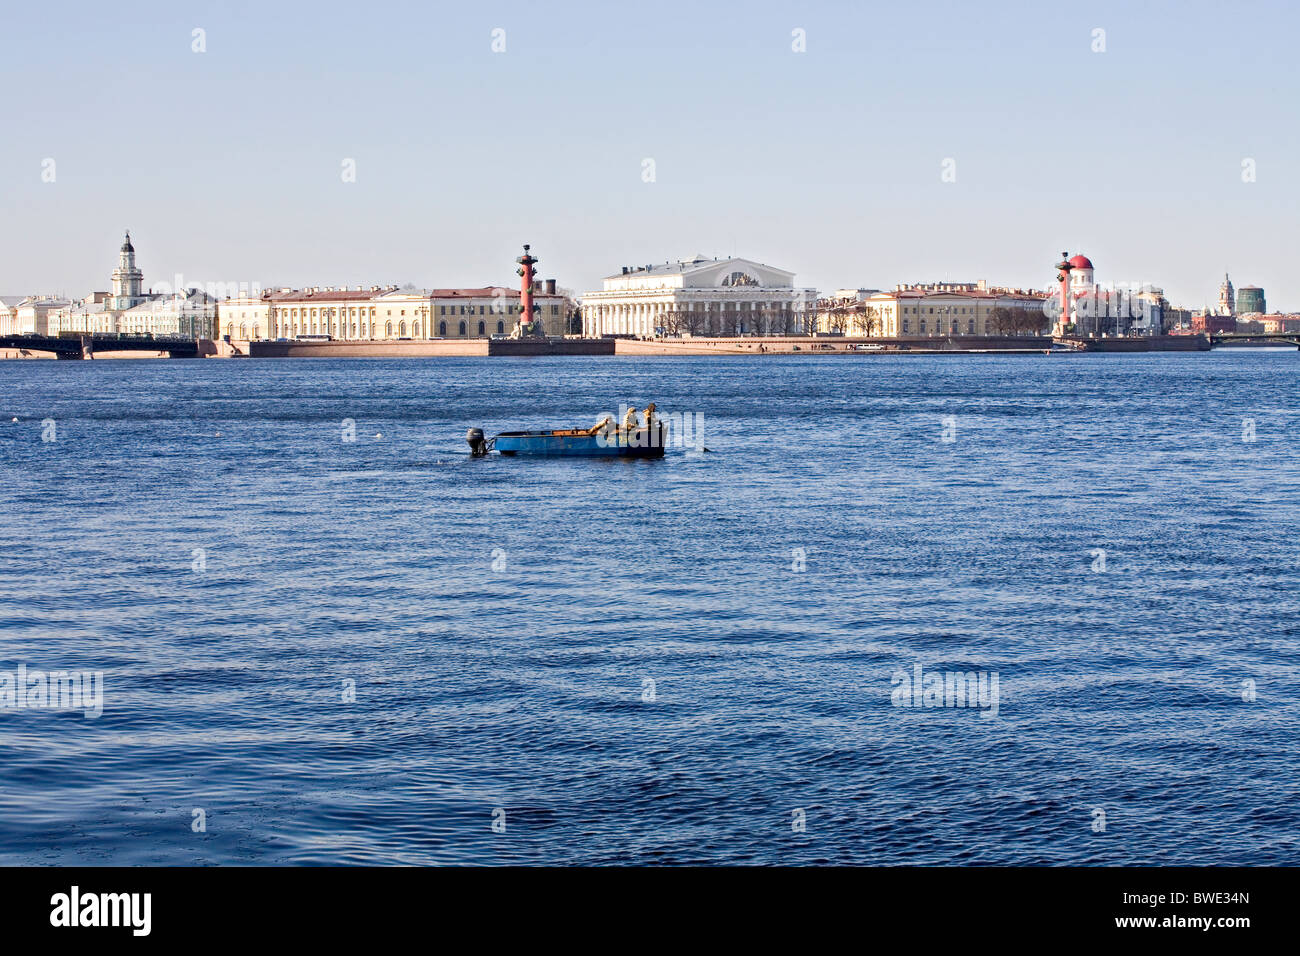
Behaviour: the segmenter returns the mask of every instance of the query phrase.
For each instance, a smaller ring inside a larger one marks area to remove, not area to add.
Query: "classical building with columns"
[[[1042,306],[1047,293],[1029,290],[989,286],[984,280],[972,283],[948,282],[899,286],[889,292],[867,292],[852,298],[845,296],[824,300],[819,318],[821,331],[833,334],[889,337],[1036,334],[1045,332],[1048,320]]]
[[[816,327],[816,290],[793,287],[794,273],[742,258],[709,258],[698,256],[669,263],[628,266],[603,280],[603,290],[582,294],[583,334],[589,337],[617,336],[650,337],[706,335],[767,335],[804,334]]]
[[[511,333],[520,311],[519,290],[504,286],[467,288],[425,289],[372,286],[348,288],[319,287],[269,290],[257,296],[232,297],[220,303],[218,324],[220,336],[239,342],[326,336],[334,340],[382,341],[387,340],[485,337]],[[534,293],[534,313],[550,336],[567,334],[566,296],[555,289],[554,280],[545,280]]]

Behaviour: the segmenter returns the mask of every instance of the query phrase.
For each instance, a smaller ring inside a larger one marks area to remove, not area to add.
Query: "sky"
[[[0,210],[0,294],[84,293],[107,289],[124,228],[130,228],[145,282],[276,286],[406,284],[428,287],[512,284],[521,243],[531,243],[543,276],[581,292],[624,265],[736,254],[794,272],[796,285],[821,289],[972,280],[1040,289],[1052,283],[1061,251],[1089,255],[1099,281],[1151,283],[1188,308],[1215,302],[1225,269],[1237,285],[1263,285],[1271,310],[1300,310],[1292,236],[1300,207],[1300,74],[1293,59],[1300,11],[1284,2],[800,2],[512,3],[366,2],[43,2],[6,8],[0,62]]]

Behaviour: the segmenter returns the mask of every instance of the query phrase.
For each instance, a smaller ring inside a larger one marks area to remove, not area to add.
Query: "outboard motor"
[[[488,454],[489,447],[482,429],[478,428],[470,428],[467,433],[466,439],[471,449],[471,453],[472,457],[482,457]]]

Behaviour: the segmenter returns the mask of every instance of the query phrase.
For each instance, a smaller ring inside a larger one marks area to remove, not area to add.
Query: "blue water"
[[[520,360],[0,362],[0,667],[103,670],[104,713],[0,709],[0,863],[22,863],[645,863],[1300,864],[1300,424],[1300,352],[1239,350],[1185,355]],[[468,459],[464,430],[579,424],[653,398],[663,411],[701,413],[709,453],[645,461]],[[915,667],[998,674],[1000,710],[894,706],[892,676]],[[342,442],[342,420],[355,420],[357,441]],[[55,419],[56,442],[41,441],[44,418]]]

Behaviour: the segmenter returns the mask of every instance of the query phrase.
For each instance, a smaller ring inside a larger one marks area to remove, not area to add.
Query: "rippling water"
[[[323,361],[0,362],[0,668],[103,670],[104,714],[0,709],[0,863],[1006,863],[1299,864],[1300,666],[1298,353],[1244,351],[1140,356]],[[646,462],[467,458],[464,429],[579,424],[653,398],[663,410],[702,413],[709,453]],[[916,666],[999,675],[1000,710],[896,707],[892,676]],[[43,419],[54,419],[57,441],[42,442]],[[342,441],[344,418],[356,421],[356,442]]]

